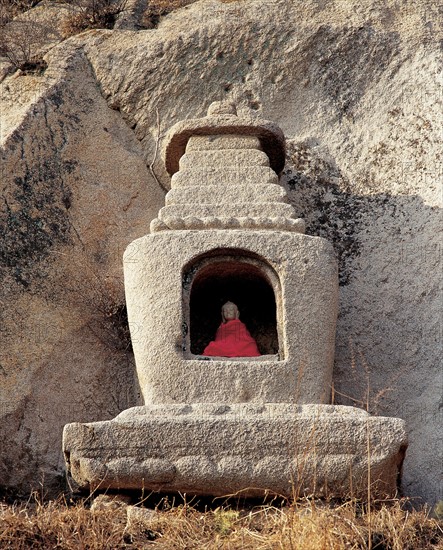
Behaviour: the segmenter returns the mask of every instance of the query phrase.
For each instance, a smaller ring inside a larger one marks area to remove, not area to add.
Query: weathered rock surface
[[[299,215],[307,220],[307,233],[331,239],[339,255],[341,288],[335,375],[336,400],[363,405],[368,387],[371,410],[408,420],[409,446],[403,473],[403,491],[430,501],[442,498],[440,467],[442,426],[440,298],[441,262],[441,84],[439,76],[441,13],[433,0],[413,5],[374,1],[355,4],[341,1],[292,3],[282,0],[221,3],[213,0],[196,3],[165,18],[154,31],[95,31],[76,37],[52,50],[47,57],[49,67],[43,77],[9,75],[3,80],[1,105],[3,214],[2,235],[2,280],[1,436],[3,440],[0,484],[21,487],[37,486],[44,471],[47,482],[60,474],[62,461],[58,453],[61,426],[70,421],[90,421],[110,417],[134,401],[120,396],[133,387],[131,370],[113,348],[122,335],[106,322],[92,297],[96,295],[101,305],[111,286],[118,295],[117,306],[123,305],[120,275],[121,253],[127,242],[145,233],[164,198],[146,167],[153,160],[158,137],[157,110],[159,114],[161,143],[166,129],[185,117],[203,117],[209,103],[224,97],[257,110],[261,117],[275,121],[290,139],[285,176],[287,192]],[[169,186],[169,179],[158,154],[154,168],[163,186]],[[82,298],[67,292],[66,281],[74,281]]]
[[[114,417],[123,408],[138,403],[132,355],[126,348],[129,344],[125,314],[122,275],[122,253],[129,241],[144,234],[163,199],[163,193],[148,172],[139,143],[115,111],[110,109],[100,94],[87,60],[75,49],[61,66],[51,68],[45,77],[11,77],[2,85],[3,98],[11,102],[7,123],[3,126],[1,158],[2,187],[1,246],[2,306],[1,310],[0,391],[1,437],[0,484],[27,490],[42,481],[45,490],[50,490],[63,474],[63,458],[59,449],[63,425],[74,418],[85,420]],[[22,88],[20,79],[43,92],[29,95],[27,108],[12,107]]]
[[[199,156],[192,153],[185,156],[185,151],[190,151],[187,147],[190,136],[232,135],[239,136],[245,135],[251,138],[256,136],[263,152],[257,154],[256,164],[260,165],[260,158],[264,160],[266,167],[270,162],[270,166],[278,175],[285,166],[285,140],[280,128],[270,122],[251,117],[247,120],[245,114],[240,120],[236,115],[236,110],[232,113],[214,113],[209,106],[208,113],[209,117],[180,121],[169,130],[165,146],[165,166],[171,176],[179,170],[179,162],[181,168],[192,162],[193,156]],[[237,151],[233,150],[232,155],[239,158],[232,159],[235,164],[243,164],[242,159],[246,152],[244,146]],[[233,148],[229,146],[217,144],[221,148]]]
[[[367,496],[368,467],[372,494],[381,497],[395,495],[397,472],[401,466],[407,441],[403,421],[395,418],[371,417],[363,411],[351,407],[324,405],[250,404],[205,404],[138,407],[124,411],[114,420],[89,424],[71,423],[64,428],[63,446],[69,472],[82,488],[147,489],[158,491],[179,491],[195,494],[223,495],[239,493],[245,496],[259,496],[272,492],[290,497],[308,495],[336,497],[363,497]]]

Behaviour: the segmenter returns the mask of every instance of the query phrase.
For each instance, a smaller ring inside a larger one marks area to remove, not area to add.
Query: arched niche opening
[[[282,359],[281,338],[279,331],[281,315],[280,309],[281,297],[279,278],[273,268],[258,256],[241,250],[231,249],[212,251],[196,259],[184,269],[183,276],[184,348],[186,357],[191,358],[201,355],[206,346],[212,341],[221,322],[221,306],[229,300],[238,306],[240,313],[240,320],[244,323],[255,340],[262,355],[278,355]]]

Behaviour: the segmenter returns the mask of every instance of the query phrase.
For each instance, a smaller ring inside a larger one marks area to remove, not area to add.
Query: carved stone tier
[[[214,196],[218,194],[217,200],[222,204],[227,205],[233,204],[240,196],[248,203],[254,203],[265,202],[266,204],[278,202],[286,201],[286,196],[284,190],[281,186],[273,184],[258,184],[251,186],[234,185],[230,184],[224,188],[224,192],[220,194],[220,187],[217,185],[194,186],[181,188],[175,188],[168,192],[165,201],[166,205],[183,204],[192,204],[199,205],[199,201],[203,204],[209,204],[214,198]]]
[[[283,189],[278,186],[278,173],[283,168],[285,151],[284,140],[280,129],[268,121],[238,118],[233,107],[224,108],[213,104],[208,111],[208,116],[203,119],[183,121],[173,127],[168,135],[166,150],[166,166],[172,175],[171,190],[166,197],[166,206],[160,210],[158,218],[151,222],[151,233],[168,230],[195,229],[266,229],[304,233],[305,227],[304,221],[296,218]]]
[[[172,230],[183,230],[190,229],[194,230],[203,229],[270,229],[282,231],[293,231],[297,233],[304,233],[305,227],[304,220],[300,219],[295,220],[279,217],[234,217],[199,217],[191,216],[189,217],[169,217],[164,221],[157,218],[151,222],[151,232],[154,233],[159,231]]]
[[[210,185],[223,186],[227,187],[239,185],[244,185],[245,180],[250,179],[254,186],[261,184],[278,184],[279,180],[277,175],[271,168],[262,166],[229,166],[222,168],[218,166],[205,166],[204,168],[197,166],[192,168],[192,173],[185,171],[181,171],[174,174],[171,179],[172,188],[183,187],[192,187],[196,186],[200,187]]]
[[[383,497],[395,495],[397,474],[401,467],[406,446],[404,422],[396,418],[371,417],[361,410],[349,407],[325,405],[248,404],[209,404],[146,406],[126,410],[113,420],[88,424],[73,423],[64,427],[63,446],[68,471],[80,487],[94,489],[141,489],[167,492],[178,491],[192,494],[260,496],[271,493],[288,496],[366,497],[369,478],[372,496]]]
[[[278,175],[283,170],[285,163],[285,139],[282,131],[275,123],[255,117],[237,117],[237,112],[234,105],[215,102],[209,108],[207,117],[200,119],[183,120],[174,125],[169,131],[166,139],[165,154],[165,165],[168,172],[172,175],[179,170],[180,159],[188,149],[188,142],[191,137],[204,136],[233,136],[247,138],[243,143],[247,144],[246,148],[250,148],[247,139],[256,138],[255,145],[259,144],[270,160],[271,167]],[[233,147],[239,149],[238,142]],[[191,145],[191,150],[195,149],[195,145]],[[195,144],[202,143],[196,140]],[[230,148],[225,146],[221,148]]]

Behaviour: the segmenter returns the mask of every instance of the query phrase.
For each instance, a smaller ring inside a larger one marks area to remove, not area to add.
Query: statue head
[[[238,319],[239,319],[239,311],[237,305],[229,301],[222,306],[222,319],[223,323],[225,323],[231,320]]]

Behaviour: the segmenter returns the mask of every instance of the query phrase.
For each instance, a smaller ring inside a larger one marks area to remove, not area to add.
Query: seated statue
[[[255,341],[244,324],[239,319],[239,311],[236,305],[231,302],[226,302],[222,307],[222,322],[216,333],[215,340],[209,343],[202,354],[205,356],[234,357],[252,357],[261,356]]]

